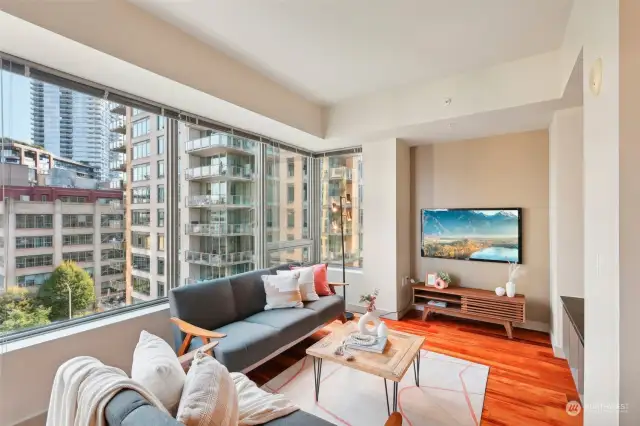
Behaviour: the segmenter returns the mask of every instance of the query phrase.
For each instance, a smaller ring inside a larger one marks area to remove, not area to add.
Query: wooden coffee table
[[[397,331],[389,331],[387,344],[383,353],[379,354],[364,351],[348,349],[355,356],[355,360],[347,361],[346,357],[335,355],[334,351],[350,334],[358,331],[357,325],[353,322],[348,322],[334,328],[333,332],[310,347],[305,352],[313,358],[315,394],[317,402],[319,395],[323,360],[328,360],[367,373],[383,378],[384,380],[387,409],[389,413],[397,411],[398,397],[398,384],[402,379],[409,367],[413,362],[415,383],[419,387],[420,357],[420,350],[426,338]],[[392,410],[390,410],[387,380],[393,381],[393,397]]]

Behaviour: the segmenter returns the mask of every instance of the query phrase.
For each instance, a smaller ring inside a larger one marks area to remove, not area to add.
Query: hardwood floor
[[[384,320],[390,328],[427,337],[424,349],[490,366],[490,370],[481,422],[482,426],[503,426],[582,425],[582,413],[573,418],[566,413],[565,406],[568,401],[579,400],[567,362],[554,357],[548,334],[521,329],[513,329],[514,339],[508,340],[502,326],[440,316],[423,323],[417,314],[411,314],[399,321]],[[305,349],[327,333],[323,330],[249,373],[249,377],[260,386],[305,356]]]

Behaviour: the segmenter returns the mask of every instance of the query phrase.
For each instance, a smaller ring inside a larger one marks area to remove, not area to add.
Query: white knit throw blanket
[[[142,386],[128,377],[125,372],[117,368],[106,366],[95,358],[83,356],[71,359],[59,367],[55,376],[52,389],[46,426],[106,426],[104,415],[106,405],[118,392],[124,389],[131,389],[137,391],[151,404],[163,411],[168,412],[159,400]]]
[[[238,373],[231,373],[236,389],[238,397],[239,425],[242,426],[261,425],[270,421],[287,415],[299,409],[284,396],[280,394],[271,394],[257,387],[255,383],[249,379],[244,374]]]

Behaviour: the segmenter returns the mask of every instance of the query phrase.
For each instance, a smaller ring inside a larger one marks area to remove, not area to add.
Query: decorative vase
[[[506,293],[508,297],[514,297],[516,293],[516,284],[513,282],[510,281],[506,283]]]
[[[504,296],[506,292],[505,288],[501,287],[497,287],[495,290],[496,295],[500,296]]]
[[[377,330],[377,335],[379,338],[386,337],[388,334],[388,329],[385,323],[383,322],[381,322],[378,327]]]
[[[358,323],[358,328],[361,333],[367,335],[378,336],[378,330],[382,324],[378,317],[375,313],[371,311],[367,311],[360,319]],[[369,329],[368,324],[369,322],[374,322],[374,327]]]

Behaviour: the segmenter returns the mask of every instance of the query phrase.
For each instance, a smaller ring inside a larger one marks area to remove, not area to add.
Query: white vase
[[[381,323],[377,315],[373,312],[368,311],[361,317],[358,323],[358,328],[361,334],[376,336],[378,335],[378,329]],[[374,327],[372,328],[368,327],[368,322],[374,322]]]
[[[508,297],[514,297],[516,293],[516,284],[513,282],[507,282],[506,285],[506,293]]]

